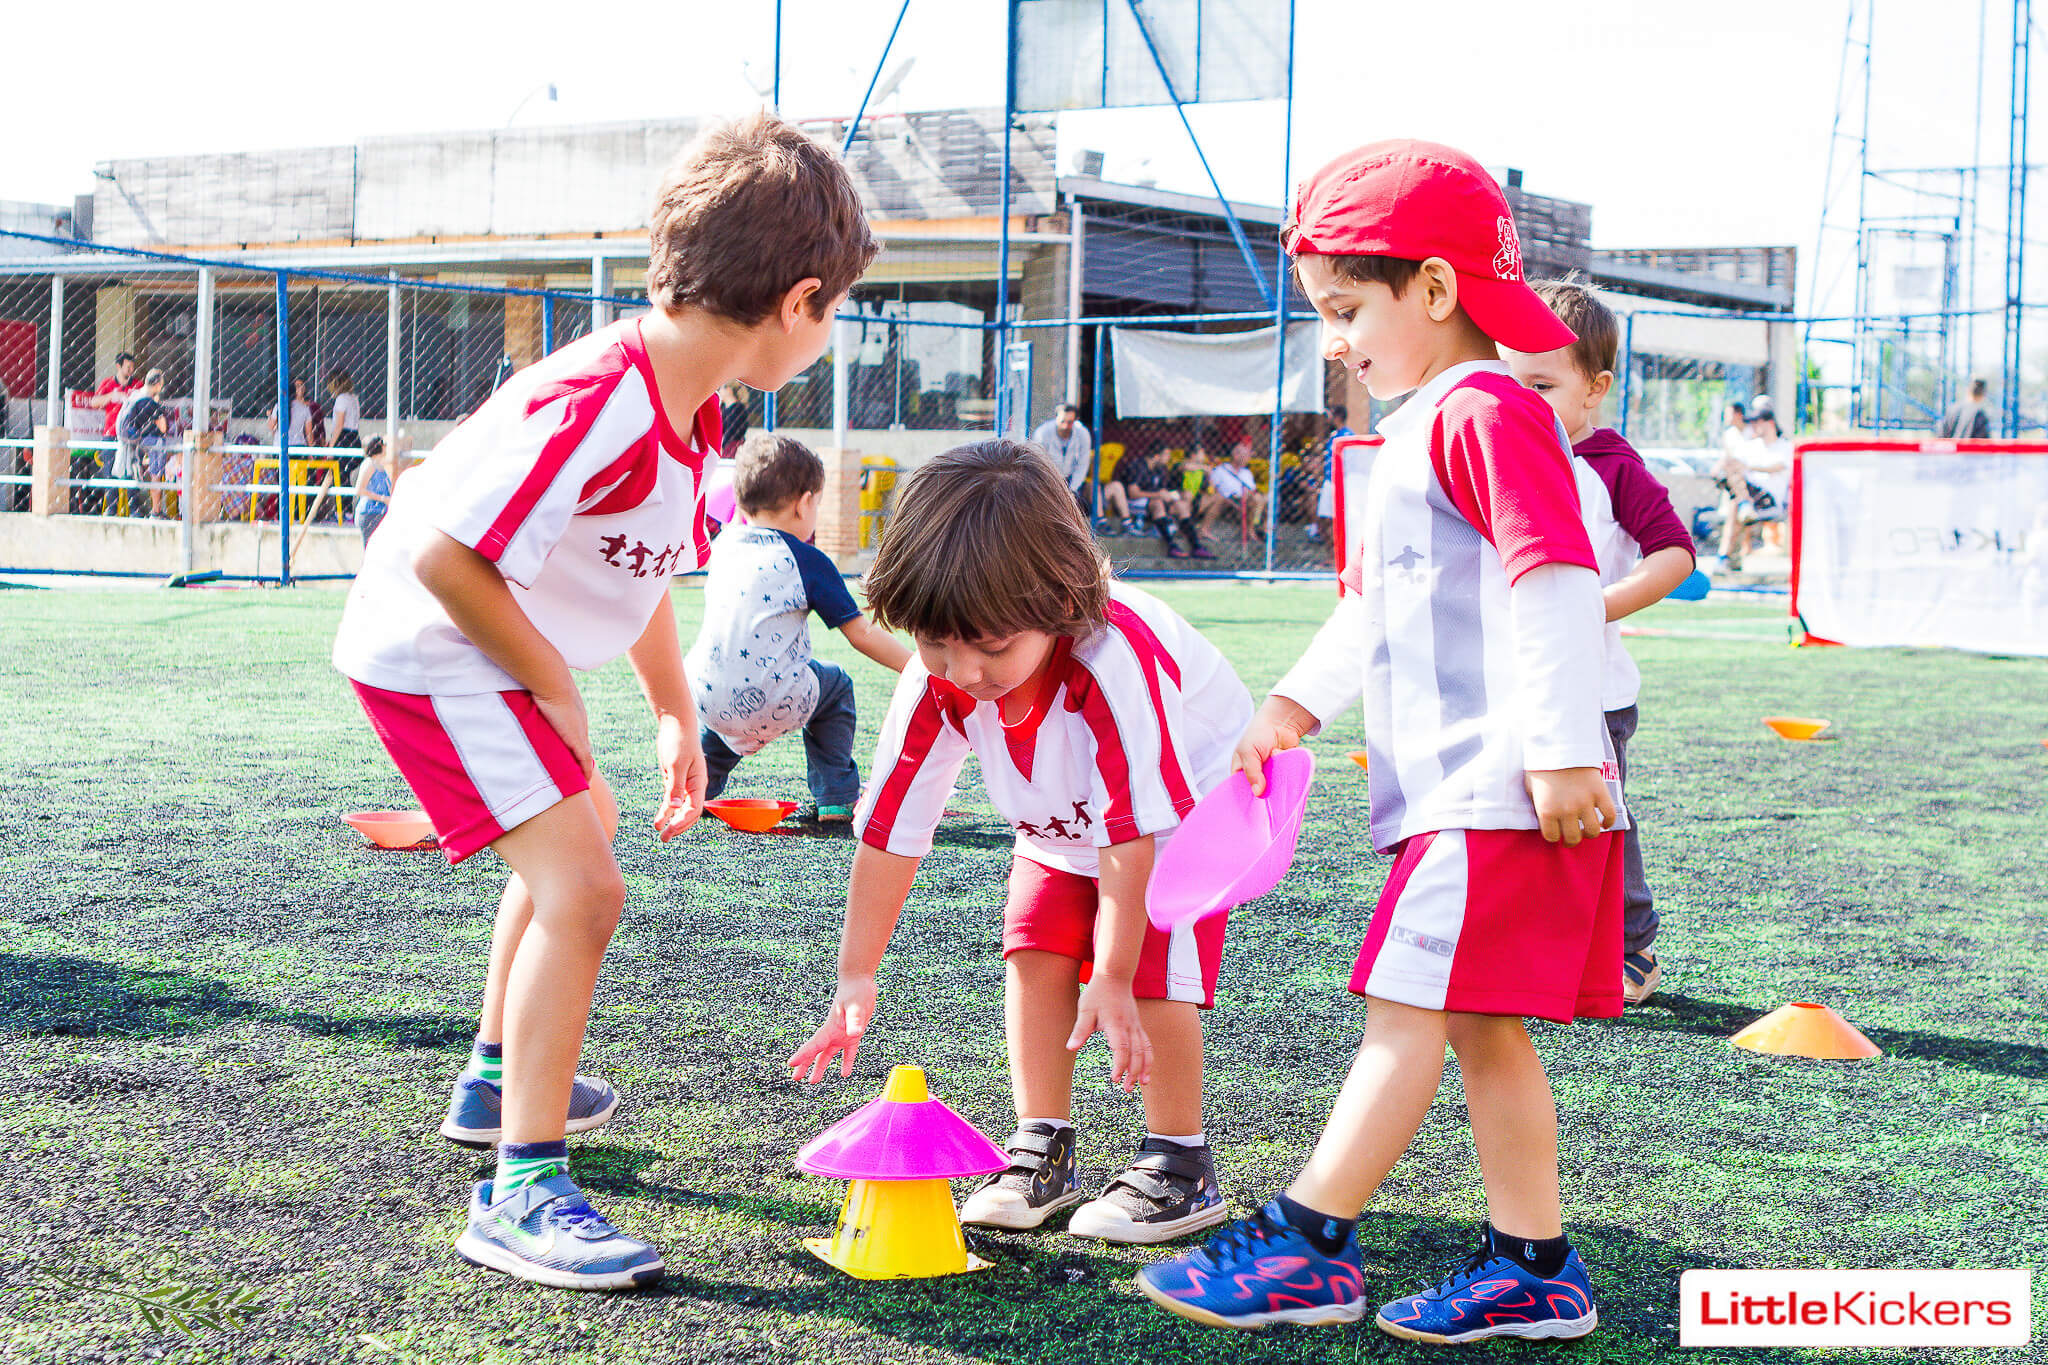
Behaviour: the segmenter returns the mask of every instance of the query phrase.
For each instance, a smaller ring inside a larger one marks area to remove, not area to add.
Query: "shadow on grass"
[[[226,983],[172,971],[129,969],[75,956],[33,956],[0,952],[0,1031],[38,1036],[105,1037],[147,1037],[181,1035],[229,1023],[249,1021],[280,1025],[314,1036],[346,1038],[400,1048],[443,1047],[472,1040],[475,1020],[451,1015],[346,1016],[287,1009],[237,995]]]
[[[1939,1061],[1983,1072],[2035,1080],[2048,1079],[2048,1047],[1942,1035],[1918,1031],[1873,1027],[1860,1030],[1889,1055]],[[1678,994],[1659,994],[1646,1006],[1631,1009],[1609,1025],[1655,1032],[1678,1032],[1727,1038],[1769,1012],[1768,1008],[1697,999]]]
[[[738,1317],[769,1303],[780,1313],[851,1328],[910,1345],[1005,1365],[1061,1360],[1156,1360],[1223,1365],[1245,1362],[1381,1359],[1442,1361],[1439,1347],[1385,1337],[1368,1322],[1337,1328],[1276,1327],[1255,1333],[1221,1332],[1180,1319],[1145,1301],[1132,1281],[1141,1264],[1120,1254],[1095,1254],[1068,1238],[990,1236],[969,1232],[970,1248],[995,1264],[988,1272],[928,1280],[854,1281],[793,1248],[786,1258],[799,1282],[769,1294],[760,1285],[671,1269],[661,1290]],[[1601,1325],[1589,1344],[1602,1362],[1661,1359],[1677,1351],[1678,1276],[1686,1269],[1733,1268],[1616,1224],[1573,1227],[1574,1240],[1592,1265]],[[1461,1265],[1480,1235],[1477,1224],[1368,1214],[1361,1224],[1370,1305],[1413,1292]],[[1794,1350],[1745,1350],[1743,1360],[1774,1365],[1803,1365],[1812,1355]],[[1844,1352],[1829,1356],[1834,1365],[1882,1365],[1889,1357],[1877,1352]],[[1488,1358],[1522,1359],[1520,1344],[1506,1341],[1474,1348]],[[1161,1257],[1193,1243],[1158,1249]],[[1142,1261],[1158,1259],[1141,1248]]]

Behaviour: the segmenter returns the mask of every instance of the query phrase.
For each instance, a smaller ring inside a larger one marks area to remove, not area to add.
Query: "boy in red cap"
[[[1326,166],[1300,188],[1282,241],[1324,326],[1324,356],[1347,364],[1376,398],[1410,397],[1383,422],[1347,594],[1300,662],[1278,684],[1238,744],[1237,761],[1260,788],[1262,765],[1364,696],[1373,841],[1395,859],[1357,960],[1350,988],[1369,999],[1364,1039],[1309,1162],[1284,1193],[1198,1250],[1146,1268],[1139,1287],[1166,1309],[1223,1327],[1356,1321],[1366,1310],[1357,1215],[1417,1133],[1438,1088],[1445,1045],[1457,1054],[1487,1196],[1489,1224],[1474,1255],[1433,1289],[1381,1306],[1375,1322],[1394,1336],[1437,1342],[1585,1335],[1597,1323],[1586,1267],[1561,1232],[1554,1101],[1522,1018],[1613,1017],[1621,1012],[1622,841],[1606,833],[1623,822],[1613,754],[1599,704],[1605,611],[1568,449],[1544,400],[1515,382],[1496,350],[1553,351],[1575,337],[1525,283],[1514,222],[1498,186],[1469,156],[1436,144],[1401,140],[1361,147]]]

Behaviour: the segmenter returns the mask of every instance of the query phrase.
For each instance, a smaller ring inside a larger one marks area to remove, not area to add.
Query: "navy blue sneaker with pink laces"
[[[1270,1202],[1252,1217],[1227,1227],[1200,1248],[1147,1267],[1136,1277],[1139,1288],[1153,1302],[1173,1313],[1216,1328],[1253,1329],[1276,1323],[1307,1325],[1344,1324],[1360,1321],[1366,1310],[1361,1262],[1354,1234],[1332,1255],[1325,1255],[1285,1218],[1276,1202]]]
[[[1441,1344],[1458,1344],[1498,1337],[1533,1339],[1572,1339],[1589,1334],[1599,1319],[1591,1298],[1589,1271],[1575,1249],[1568,1252],[1561,1268],[1553,1276],[1538,1275],[1510,1256],[1495,1253],[1490,1233],[1474,1255],[1437,1285],[1423,1292],[1390,1302],[1380,1309],[1374,1322],[1385,1332],[1406,1339]]]

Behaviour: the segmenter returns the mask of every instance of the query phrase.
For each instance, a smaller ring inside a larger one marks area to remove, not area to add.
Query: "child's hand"
[[[591,777],[596,771],[589,733],[587,715],[581,695],[572,684],[561,694],[545,696],[535,692],[534,698],[538,711],[562,739],[586,778]]]
[[[657,755],[664,784],[664,799],[654,818],[654,825],[660,841],[665,842],[692,826],[702,814],[707,783],[707,770],[699,738],[675,716],[664,714],[658,722],[656,741]]]
[[[1525,774],[1525,784],[1535,806],[1544,839],[1574,847],[1583,839],[1603,834],[1614,822],[1618,814],[1599,767],[1576,767],[1567,769],[1530,771]]]
[[[1079,1000],[1075,1025],[1066,1045],[1069,1050],[1078,1051],[1095,1031],[1101,1031],[1112,1052],[1111,1080],[1128,1093],[1151,1080],[1152,1049],[1129,984],[1113,984],[1098,975],[1083,991]]]
[[[1304,733],[1315,725],[1315,718],[1296,703],[1280,697],[1268,697],[1236,744],[1232,759],[1231,771],[1244,771],[1255,795],[1263,795],[1265,784],[1265,762],[1273,752],[1300,747]]]
[[[802,1047],[787,1060],[793,1080],[801,1077],[814,1086],[821,1081],[834,1056],[844,1052],[839,1074],[844,1078],[850,1076],[862,1037],[874,1014],[877,992],[873,977],[841,978],[826,1020]]]

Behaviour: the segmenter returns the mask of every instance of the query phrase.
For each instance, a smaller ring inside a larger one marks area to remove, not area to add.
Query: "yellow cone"
[[[857,1180],[850,1182],[835,1235],[830,1238],[805,1238],[802,1244],[820,1259],[859,1279],[936,1277],[985,1269],[991,1264],[967,1252],[948,1181],[935,1179],[908,1181]]]

